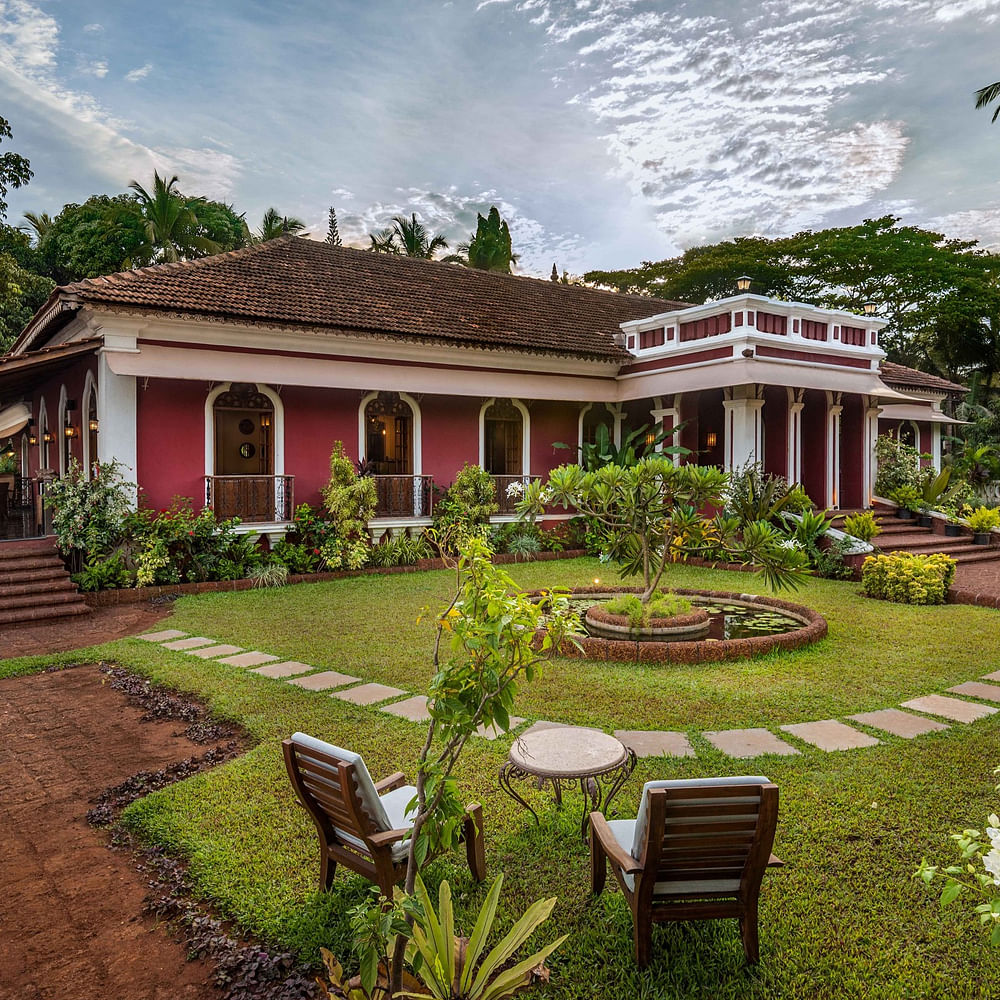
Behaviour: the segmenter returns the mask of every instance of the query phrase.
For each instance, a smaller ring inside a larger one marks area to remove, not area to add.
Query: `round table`
[[[562,805],[562,783],[579,784],[584,800],[580,834],[585,838],[589,813],[596,810],[605,811],[636,766],[636,754],[613,736],[591,729],[561,726],[536,732],[530,732],[515,740],[510,750],[508,760],[500,769],[499,782],[502,789],[531,812],[537,825],[539,821],[534,809],[513,787],[512,781],[534,779],[540,789],[548,781],[553,785],[557,807]]]

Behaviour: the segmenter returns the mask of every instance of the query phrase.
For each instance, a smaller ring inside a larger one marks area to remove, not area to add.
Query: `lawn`
[[[623,815],[634,815],[642,782],[650,778],[763,772],[779,785],[782,798],[776,850],[787,866],[764,879],[761,915],[762,963],[753,970],[744,965],[735,922],[674,925],[654,932],[654,964],[642,974],[632,966],[630,916],[618,893],[589,898],[587,852],[577,833],[578,798],[561,814],[540,794],[542,828],[497,790],[496,775],[511,740],[474,741],[459,768],[468,797],[485,805],[489,871],[506,871],[503,918],[509,922],[539,895],[560,899],[545,936],[569,932],[570,940],[551,958],[552,981],[541,994],[554,997],[964,998],[996,996],[1000,956],[962,908],[941,912],[934,898],[911,877],[922,856],[951,861],[950,829],[980,824],[997,805],[992,768],[1000,763],[997,723],[992,719],[908,741],[888,737],[875,748],[829,755],[800,744],[801,756],[734,762],[711,750],[697,730],[806,721],[889,706],[999,669],[998,612],[970,607],[910,608],[865,601],[852,583],[809,581],[797,599],[828,617],[830,637],[808,649],[747,662],[685,666],[556,661],[518,699],[519,715],[611,729],[672,728],[691,731],[698,760],[643,760],[617,801]],[[376,777],[398,768],[412,773],[423,729],[370,708],[359,708],[231,667],[164,650],[133,639],[96,648],[86,656],[112,658],[160,682],[200,694],[219,713],[240,722],[260,743],[239,760],[138,802],[126,814],[133,828],[188,858],[198,891],[250,930],[312,958],[321,943],[346,956],[348,943],[343,910],[366,897],[366,883],[351,874],[339,874],[331,894],[316,893],[315,837],[306,815],[294,806],[280,758],[279,740],[297,728],[363,750]],[[435,572],[361,577],[276,591],[205,595],[179,600],[167,626],[419,692],[427,683],[432,632],[415,622],[423,606],[437,607],[449,592],[451,575]],[[516,566],[513,573],[525,587],[613,580],[608,568],[590,560]],[[672,585],[753,591],[753,577],[679,566],[670,572]],[[432,865],[430,882],[448,876],[457,890],[463,917],[483,896],[457,858]],[[82,658],[79,653],[38,660],[0,662],[0,676]]]

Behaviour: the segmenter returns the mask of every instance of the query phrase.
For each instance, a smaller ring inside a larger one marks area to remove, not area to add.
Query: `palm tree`
[[[976,109],[984,108],[991,104],[1000,100],[1000,81],[979,89],[976,93]],[[1000,105],[999,103],[992,117],[991,121],[995,123],[1000,115]]]
[[[254,242],[259,243],[264,242],[287,235],[296,235],[305,229],[306,225],[302,220],[295,217],[283,216],[274,208],[270,207],[265,211],[260,228],[253,236]]]
[[[23,214],[27,224],[17,227],[26,232],[30,230],[34,232],[36,246],[40,243],[53,224],[53,220],[47,212],[42,213],[26,212]]]
[[[447,260],[461,263],[473,268],[502,273],[511,273],[512,267],[519,259],[519,255],[513,252],[511,238],[507,222],[502,220],[496,206],[491,206],[488,217],[484,218],[480,213],[477,217],[477,229],[468,242],[458,245],[459,254],[448,256]]]
[[[178,178],[176,174],[168,180],[154,171],[154,181],[152,195],[137,181],[131,181],[129,186],[135,193],[143,218],[146,237],[151,256],[159,255],[161,261],[172,262],[192,257],[219,253],[220,247],[215,242],[201,235],[195,207],[204,201],[199,198],[187,198],[176,189]]]
[[[409,219],[403,216],[394,216],[391,226],[375,234],[370,234],[371,245],[369,249],[374,252],[397,254],[423,259],[433,259],[437,251],[448,248],[448,243],[444,236],[440,234],[430,237],[426,228],[417,218],[416,213],[412,213]]]

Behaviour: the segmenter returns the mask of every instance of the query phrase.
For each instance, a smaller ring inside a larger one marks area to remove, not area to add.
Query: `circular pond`
[[[655,636],[638,638],[634,633],[611,638],[605,630],[599,635],[593,621],[587,622],[587,612],[621,593],[641,593],[641,588],[612,588],[596,587],[574,589],[569,595],[571,606],[578,611],[586,633],[580,640],[581,650],[566,642],[560,651],[562,655],[601,660],[633,660],[693,663],[751,657],[779,649],[796,649],[827,635],[827,623],[822,616],[806,607],[774,598],[743,594],[679,589],[672,592],[690,598],[695,609],[702,609],[708,616],[707,632],[690,641],[678,637],[666,642]]]

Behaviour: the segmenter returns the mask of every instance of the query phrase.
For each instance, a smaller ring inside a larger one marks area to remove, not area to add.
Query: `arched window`
[[[911,446],[919,449],[920,438],[918,425],[912,421],[901,421],[897,428],[897,438],[900,443]]]
[[[274,437],[275,411],[273,401],[252,383],[233,383],[215,397],[213,404],[214,432],[214,476],[269,476],[274,474],[275,459]]]
[[[99,460],[98,441],[98,421],[96,385],[91,372],[87,372],[83,397],[81,428],[85,471],[88,479],[92,477],[93,467]]]
[[[46,470],[50,469],[49,460],[50,450],[49,446],[52,439],[47,416],[47,408],[43,397],[40,402],[38,424],[38,470]]]
[[[614,439],[614,417],[605,404],[597,403],[586,404],[581,412],[580,421],[580,445],[596,443],[598,430],[602,425],[606,428],[609,439]]]
[[[527,411],[521,402],[510,399],[488,401],[482,412],[482,433],[481,448],[483,468],[493,476],[519,476],[528,474],[528,431]]]
[[[367,463],[370,472],[375,475],[409,476],[415,474],[415,456],[414,407],[398,393],[385,391],[370,397],[364,406],[361,456]]]

